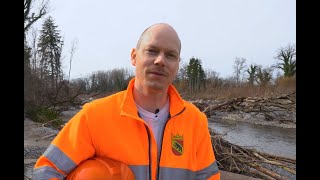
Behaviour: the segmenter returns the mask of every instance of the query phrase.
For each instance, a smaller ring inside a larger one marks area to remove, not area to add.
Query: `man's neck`
[[[133,96],[136,104],[137,104],[144,109],[150,112],[154,113],[156,110],[157,109],[162,109],[166,104],[168,97],[168,96],[167,92],[159,92],[144,90],[139,90],[138,88],[134,87],[133,90]]]

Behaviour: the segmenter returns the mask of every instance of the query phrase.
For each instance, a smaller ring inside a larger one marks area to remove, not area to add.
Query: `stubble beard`
[[[168,86],[165,82],[159,81],[148,79],[146,79],[145,85],[149,88],[147,89],[151,89],[157,91],[164,91],[166,90]]]

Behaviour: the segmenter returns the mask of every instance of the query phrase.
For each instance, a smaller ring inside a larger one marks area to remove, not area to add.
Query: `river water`
[[[274,155],[286,157],[293,159],[296,159],[296,129],[288,129],[270,126],[252,124],[252,123],[241,122],[228,120],[215,119],[209,118],[209,127],[213,129],[216,133],[227,133],[223,138],[229,142],[238,145],[251,148],[254,148],[258,151]]]

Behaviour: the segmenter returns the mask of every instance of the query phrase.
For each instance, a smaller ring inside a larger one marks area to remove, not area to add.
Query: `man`
[[[127,164],[137,180],[176,179],[190,180],[199,179],[207,179],[220,180],[220,174],[214,154],[208,127],[207,117],[197,107],[182,99],[172,83],[178,71],[180,58],[181,42],[175,30],[168,24],[161,23],[150,26],[143,32],[136,46],[131,52],[131,62],[135,69],[135,77],[130,82],[126,90],[104,98],[98,99],[84,105],[82,110],[71,119],[60,132],[37,162],[34,169],[34,179],[47,178],[64,178],[81,163],[92,157],[105,157]]]

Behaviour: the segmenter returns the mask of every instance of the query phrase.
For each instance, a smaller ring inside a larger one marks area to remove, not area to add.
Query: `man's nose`
[[[159,64],[157,65],[165,66],[166,64],[165,56],[164,53],[159,53],[154,62],[154,64]]]

